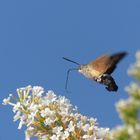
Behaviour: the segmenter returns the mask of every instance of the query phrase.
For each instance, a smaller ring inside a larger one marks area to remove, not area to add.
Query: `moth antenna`
[[[69,75],[71,71],[78,70],[78,68],[72,68],[68,70],[67,73],[66,81],[65,85],[65,89],[68,93],[68,89],[67,91],[68,87],[67,89],[68,85]]]
[[[80,65],[80,64],[74,61],[67,58],[63,57],[64,60],[74,63],[78,65]]]

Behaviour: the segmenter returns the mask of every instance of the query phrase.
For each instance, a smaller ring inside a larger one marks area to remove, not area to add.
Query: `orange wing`
[[[104,55],[100,57],[99,57],[94,61],[93,61],[89,64],[95,71],[99,71],[97,72],[101,74],[105,73],[110,74],[115,70],[117,64],[121,59],[125,57],[127,53],[125,52],[121,52],[114,54],[110,56],[111,55]]]
[[[95,60],[93,61],[89,64],[93,69],[97,71],[101,74],[105,73],[107,71],[111,64],[110,61],[110,56],[108,55],[104,55],[100,57],[99,57]]]

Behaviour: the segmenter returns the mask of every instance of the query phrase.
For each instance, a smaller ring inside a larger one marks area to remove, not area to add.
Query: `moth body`
[[[98,71],[93,69],[91,65],[87,64],[85,65],[81,65],[78,70],[78,72],[79,72],[85,76],[86,77],[90,79],[95,80],[100,76],[101,76],[101,73]]]

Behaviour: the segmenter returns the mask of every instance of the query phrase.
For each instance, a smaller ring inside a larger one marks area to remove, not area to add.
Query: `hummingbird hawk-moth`
[[[111,75],[114,71],[119,61],[126,56],[127,53],[125,52],[121,52],[111,55],[106,54],[99,57],[87,64],[84,64],[82,65],[74,61],[64,57],[62,58],[73,63],[77,64],[78,66],[78,68],[70,69],[67,71],[67,76],[65,88],[67,91],[67,86],[68,82],[69,72],[74,70],[78,70],[78,72],[82,73],[84,76],[101,84],[105,85],[107,90],[110,91],[117,91],[118,89],[118,87],[115,81]]]

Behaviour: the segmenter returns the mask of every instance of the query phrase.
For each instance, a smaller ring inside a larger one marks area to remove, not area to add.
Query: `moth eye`
[[[82,67],[80,65],[79,70],[82,70]]]

